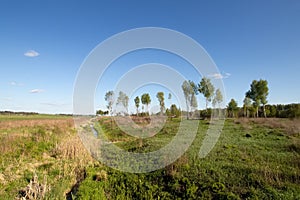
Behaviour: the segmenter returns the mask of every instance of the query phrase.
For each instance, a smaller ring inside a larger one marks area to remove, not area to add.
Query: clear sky
[[[220,70],[225,85],[227,102],[232,98],[236,99],[240,106],[252,80],[257,79],[267,79],[269,83],[269,93],[268,100],[270,104],[285,103],[299,103],[300,97],[299,87],[300,83],[300,0],[264,0],[243,1],[237,0],[220,1],[213,0],[201,1],[130,1],[87,1],[29,0],[25,1],[3,0],[0,4],[0,110],[29,111],[48,113],[72,113],[73,86],[79,69],[86,56],[101,42],[113,35],[129,29],[144,27],[160,27],[172,29],[183,33],[194,39],[206,49]],[[118,65],[126,65],[129,69],[139,64],[150,62],[160,62],[167,63],[170,56],[160,52],[151,51],[144,54],[118,60],[107,73],[106,80],[107,86],[99,84],[95,99],[95,108],[105,108],[104,95],[106,90],[111,90],[110,85],[123,74],[118,69]],[[204,106],[204,99],[198,96],[199,107]],[[198,81],[202,78],[190,76],[192,80]],[[185,71],[186,75],[193,74],[192,71]],[[153,104],[157,103],[153,94]],[[170,65],[175,63],[173,58]],[[177,62],[179,68],[180,61]]]

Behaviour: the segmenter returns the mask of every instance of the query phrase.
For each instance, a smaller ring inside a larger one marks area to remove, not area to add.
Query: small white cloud
[[[209,77],[213,78],[214,79],[222,79],[223,77],[221,74],[217,73],[209,75]]]
[[[41,93],[45,91],[42,89],[34,89],[29,91],[31,93]]]
[[[232,74],[228,73],[224,73],[222,74],[220,73],[217,73],[209,75],[210,78],[217,79],[222,79],[227,78]]]
[[[29,57],[35,57],[41,55],[39,53],[33,50],[29,50],[23,54],[26,56]]]
[[[5,97],[0,100],[9,101],[13,101],[13,98],[9,97]]]
[[[64,103],[59,103],[47,102],[43,102],[45,103],[40,103],[43,105],[55,107],[59,107],[69,105]]]
[[[23,86],[23,84],[22,83],[18,83],[14,81],[11,81],[9,84],[12,86]]]

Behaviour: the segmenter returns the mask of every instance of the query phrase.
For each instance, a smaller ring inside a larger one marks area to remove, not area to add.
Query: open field
[[[76,182],[77,177],[81,174],[84,167],[94,162],[81,143],[74,128],[72,118],[68,117],[45,115],[37,115],[35,116],[0,116],[0,195],[1,199],[12,199],[24,197],[28,197],[27,199],[41,198],[50,199],[64,199],[66,194],[70,191],[72,187]]]
[[[83,146],[77,134],[71,117],[53,116],[40,116],[0,116],[0,199],[12,199],[37,195],[46,199],[300,199],[300,144],[299,119],[227,119],[220,138],[215,147],[206,158],[200,159],[198,153],[208,126],[210,122],[203,120],[191,120],[186,122],[186,130],[199,124],[197,137],[185,154],[174,163],[162,169],[150,173],[134,174],[121,172],[103,165],[92,158]],[[118,146],[130,152],[149,152],[159,149],[171,141],[178,129],[180,119],[168,120],[162,130],[154,136],[141,140],[127,135],[113,123],[111,128],[110,118],[102,118],[94,124],[96,130],[101,131]]]

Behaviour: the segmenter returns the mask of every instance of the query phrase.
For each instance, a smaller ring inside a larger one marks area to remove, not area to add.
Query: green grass
[[[73,138],[77,138],[77,133],[72,126],[72,118],[68,117],[51,115],[17,116],[5,116],[1,115],[1,123],[0,129],[0,199],[16,199],[20,193],[29,183],[35,173],[38,177],[39,184],[46,184],[47,188],[51,190],[46,194],[45,199],[64,199],[65,194],[69,191],[76,180],[76,170],[81,164],[81,156],[75,151],[78,145],[66,142]],[[23,120],[28,120],[25,124]],[[72,158],[68,155],[74,155]]]
[[[178,160],[174,163],[160,170],[154,172],[141,174],[133,174],[121,172],[107,167],[102,167],[98,169],[91,169],[86,180],[81,184],[78,194],[78,199],[89,199],[89,194],[94,192],[97,187],[101,188],[101,195],[103,195],[103,189],[107,199],[300,199],[300,159],[299,150],[300,144],[298,136],[291,136],[280,129],[266,127],[255,124],[249,129],[244,128],[241,124],[234,123],[234,120],[226,120],[222,134],[217,144],[207,157],[200,159],[198,153],[208,126],[207,121],[200,121],[197,137],[186,153]],[[116,143],[121,147],[127,150],[137,152],[147,152],[155,150],[169,142],[174,136],[174,127],[178,127],[178,121],[169,121],[162,130],[154,137],[143,140],[143,145],[139,146],[138,140],[133,138],[129,141]],[[100,122],[107,136],[118,135],[118,139],[122,140],[123,133],[118,133],[118,129],[111,130],[106,123]],[[100,170],[104,170],[108,173],[107,180],[93,181],[92,177]],[[196,126],[199,121],[191,121],[190,126]]]
[[[28,120],[35,120],[52,119],[62,119],[69,118],[69,116],[58,115],[42,114],[28,115],[14,114],[8,115],[10,114],[0,114],[0,122],[3,121],[11,121]]]
[[[4,124],[0,130],[0,199],[15,199],[20,191],[27,186],[35,172],[38,176],[40,184],[44,182],[44,177],[51,190],[46,194],[45,199],[66,199],[65,194],[69,192],[77,180],[79,187],[71,196],[75,199],[292,199],[300,199],[300,134],[280,126],[273,126],[271,122],[266,126],[261,122],[238,122],[232,119],[227,119],[220,137],[212,151],[204,158],[200,159],[198,155],[206,132],[209,126],[209,122],[204,120],[191,120],[184,123],[187,136],[191,127],[199,126],[196,137],[189,149],[175,162],[162,169],[148,173],[135,174],[122,172],[108,167],[95,161],[82,161],[87,155],[82,153],[83,149],[78,148],[81,144],[76,139],[76,132],[69,121],[60,121],[53,123],[52,119],[61,119],[72,120],[68,117],[49,115],[15,116],[0,115],[0,123]],[[159,149],[169,143],[174,137],[178,129],[180,120],[178,119],[169,120],[162,129],[155,136],[141,140],[126,134],[114,123],[111,128],[110,118],[103,118],[95,124],[95,128],[104,133],[109,140],[114,141],[117,146],[127,151],[134,152],[151,152]],[[24,120],[43,121],[28,127]],[[110,160],[123,159],[116,155]],[[126,163],[130,166],[134,166],[134,163]],[[47,125],[47,119],[51,121]],[[284,119],[281,123],[287,123]],[[156,160],[144,164],[150,164]],[[83,173],[86,177],[82,178]]]

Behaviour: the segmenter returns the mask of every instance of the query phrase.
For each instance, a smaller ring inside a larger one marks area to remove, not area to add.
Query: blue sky
[[[183,33],[194,39],[206,49],[223,75],[228,74],[223,79],[227,98],[227,102],[232,98],[236,99],[240,106],[252,80],[262,78],[268,80],[270,90],[268,99],[271,104],[299,102],[300,68],[300,2],[296,0],[280,1],[276,0],[258,1],[217,1],[213,0],[207,1],[65,1],[51,0],[41,1],[33,0],[23,1],[5,0],[0,2],[0,110],[31,111],[46,113],[72,113],[73,86],[79,69],[84,60],[93,49],[101,42],[113,35],[130,29],[144,27],[160,27],[172,29]],[[105,109],[104,94],[121,74],[122,70],[118,70],[118,65],[126,65],[128,70],[138,64],[150,62],[160,62],[167,63],[170,57],[170,66],[178,64],[177,69],[183,73],[193,75],[192,71],[180,67],[180,63],[164,53],[152,51],[137,53],[136,57],[130,57],[116,61],[106,75],[106,84],[99,84],[95,97],[95,107]],[[204,106],[204,99],[199,95],[199,107]],[[192,77],[193,81],[199,81],[201,77]],[[157,103],[153,94],[153,104]],[[156,89],[152,87],[153,93]],[[143,91],[139,90],[136,94]]]

